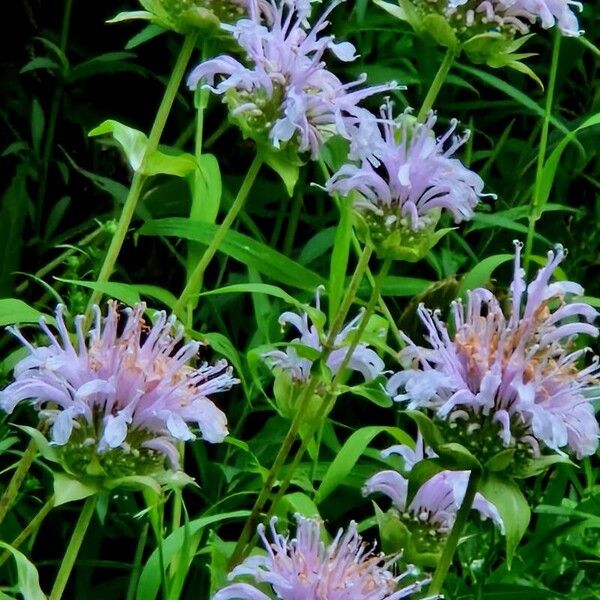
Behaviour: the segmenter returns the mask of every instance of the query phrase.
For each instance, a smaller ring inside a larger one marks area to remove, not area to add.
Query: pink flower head
[[[419,591],[425,582],[417,582],[401,588],[401,580],[414,574],[411,568],[396,577],[390,569],[395,560],[369,550],[357,531],[355,522],[351,522],[346,532],[341,529],[328,547],[321,540],[321,520],[309,519],[297,515],[297,536],[291,539],[278,533],[275,527],[276,519],[271,520],[272,543],[266,538],[264,526],[260,525],[258,531],[267,552],[267,556],[252,556],[231,572],[230,578],[241,576],[252,576],[258,584],[265,583],[271,586],[277,598],[285,600],[399,600]],[[245,583],[235,583],[220,590],[212,600],[269,600],[270,597],[253,585]]]
[[[392,504],[405,518],[430,525],[436,532],[444,535],[450,532],[465,495],[470,473],[466,471],[443,471],[433,476],[420,487],[411,503],[407,505],[408,480],[396,471],[384,470],[367,480],[363,489],[363,494],[382,493],[392,499]],[[435,456],[434,452],[424,446],[420,434],[414,450],[404,445],[393,446],[382,452],[383,458],[393,454],[398,454],[404,458],[405,471],[410,471],[414,465],[428,456]],[[485,499],[481,494],[477,493],[474,500],[473,509],[480,513],[482,518],[490,518],[503,532],[504,528],[502,520],[495,506]]]
[[[400,359],[405,369],[390,378],[388,391],[398,401],[408,402],[409,408],[433,409],[440,425],[444,424],[452,441],[473,445],[472,450],[478,453],[500,450],[488,440],[497,439],[504,448],[514,448],[536,457],[545,448],[559,452],[566,447],[580,457],[593,454],[598,446],[599,429],[589,395],[599,370],[597,357],[588,367],[581,368],[577,365],[589,349],[574,348],[574,340],[578,334],[598,336],[598,328],[592,323],[599,313],[585,302],[567,302],[567,296],[583,294],[582,286],[569,281],[549,282],[552,275],[566,254],[561,246],[548,253],[548,262],[527,286],[520,263],[521,244],[516,243],[514,278],[511,287],[508,313],[504,312],[497,297],[485,288],[470,291],[466,308],[458,301],[451,305],[455,332],[451,334],[437,311],[432,313],[420,305],[418,314],[426,329],[429,347],[421,347],[406,339],[409,345],[402,351]]]
[[[250,137],[266,136],[276,149],[292,141],[300,152],[310,152],[312,158],[316,158],[324,141],[337,131],[344,132],[344,117],[356,109],[358,103],[368,96],[392,88],[393,84],[361,89],[353,89],[364,82],[364,76],[352,83],[344,84],[326,68],[323,57],[328,50],[342,61],[351,61],[356,58],[354,46],[348,42],[335,43],[333,36],[319,36],[328,25],[327,16],[342,0],[334,0],[311,28],[307,23],[311,4],[306,0],[281,0],[278,4],[271,0],[271,20],[267,26],[255,11],[249,19],[242,19],[229,29],[246,54],[248,67],[229,55],[223,55],[202,63],[194,69],[188,80],[189,87],[194,90],[202,80],[215,94],[224,94],[234,117]]]
[[[229,390],[238,380],[233,377],[231,369],[223,359],[212,365],[204,362],[195,367],[188,364],[198,354],[199,342],[192,342],[182,345],[183,328],[163,312],[155,312],[153,326],[148,326],[144,318],[145,304],[141,303],[120,312],[117,303],[112,301],[108,303],[107,317],[102,318],[99,307],[95,306],[95,323],[86,342],[83,326],[85,318],[82,314],[75,317],[75,345],[64,322],[64,307],[60,304],[56,310],[57,337],[41,318],[39,326],[49,340],[49,345],[36,347],[29,343],[17,328],[8,328],[28,349],[29,354],[15,366],[15,380],[0,393],[0,408],[9,413],[22,401],[31,400],[43,419],[52,424],[51,439],[56,446],[64,447],[70,443],[81,444],[82,448],[95,449],[99,456],[115,449],[137,456],[141,453],[166,457],[174,470],[178,464],[178,454],[175,443],[196,438],[187,424],[196,423],[203,439],[212,443],[221,442],[228,433],[225,414],[208,398],[213,394]]]
[[[326,182],[326,189],[331,193],[338,193],[344,196],[355,194],[355,207],[369,218],[378,220],[382,229],[401,229],[417,232],[428,230],[437,222],[441,210],[449,211],[456,223],[472,218],[475,207],[483,195],[483,180],[451,155],[468,139],[469,131],[463,137],[453,136],[458,121],[453,120],[449,129],[443,136],[436,138],[433,129],[437,117],[431,111],[425,123],[418,123],[409,109],[394,119],[391,105],[389,101],[381,108],[381,118],[369,117],[365,110],[348,130],[351,142],[350,157],[360,164],[345,164]]]
[[[274,350],[264,353],[262,357],[272,369],[287,371],[294,382],[306,382],[309,378],[313,363],[311,359],[301,356],[293,344],[300,344],[321,352],[328,333],[319,331],[311,321],[307,313],[299,314],[292,312],[284,312],[280,317],[279,322],[283,325],[288,323],[295,327],[300,336],[291,341],[291,345],[284,350]],[[385,365],[379,355],[366,344],[358,343],[348,363],[348,369],[361,373],[366,382],[372,380],[384,373]],[[335,338],[332,351],[329,356],[326,364],[333,373],[337,374],[344,361],[349,347],[352,341],[352,333],[357,329],[364,313],[360,312],[357,316],[348,323]],[[319,295],[317,292],[317,310],[320,309]]]

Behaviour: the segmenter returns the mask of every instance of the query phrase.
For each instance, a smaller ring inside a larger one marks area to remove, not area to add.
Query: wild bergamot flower
[[[0,392],[0,408],[9,413],[22,401],[31,401],[38,410],[41,419],[51,425],[50,439],[59,449],[65,468],[73,474],[84,477],[113,478],[129,475],[150,473],[164,468],[165,458],[172,469],[177,469],[179,456],[175,443],[196,438],[188,424],[197,423],[202,439],[214,443],[221,442],[228,433],[226,415],[209,399],[212,394],[227,391],[238,382],[224,359],[212,365],[205,362],[195,365],[190,363],[197,356],[200,344],[194,341],[183,344],[183,327],[162,311],[155,313],[153,324],[149,325],[144,318],[145,303],[120,310],[116,302],[110,301],[106,317],[102,318],[99,307],[95,307],[95,321],[87,340],[84,331],[84,315],[75,316],[75,339],[74,343],[64,321],[64,307],[60,304],[56,310],[57,337],[42,319],[39,326],[50,342],[43,346],[32,345],[17,328],[8,328],[30,352],[15,366],[13,382]]]
[[[399,357],[405,369],[390,378],[388,389],[395,400],[408,403],[409,408],[432,410],[447,440],[465,444],[480,457],[486,458],[510,447],[524,458],[537,457],[549,450],[556,452],[570,450],[580,458],[594,453],[598,446],[599,429],[589,394],[600,368],[596,357],[588,367],[578,365],[589,349],[575,346],[577,335],[598,336],[598,328],[592,323],[599,313],[585,302],[569,302],[569,297],[582,295],[583,289],[579,284],[568,281],[549,282],[552,275],[566,254],[561,246],[548,253],[548,261],[530,284],[526,284],[520,261],[521,245],[517,243],[513,280],[510,290],[509,311],[504,311],[498,298],[487,289],[475,289],[469,293],[466,308],[458,301],[452,304],[453,331],[441,320],[439,311],[432,312],[420,305],[418,314],[425,327],[428,347],[418,346],[410,341]]]

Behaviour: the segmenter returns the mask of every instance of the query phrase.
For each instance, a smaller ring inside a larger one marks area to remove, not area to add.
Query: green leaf
[[[439,463],[445,468],[451,470],[459,470],[457,471],[467,470],[482,471],[482,465],[477,459],[467,448],[460,444],[456,443],[445,443],[438,446],[435,450],[439,457]]]
[[[51,462],[59,463],[60,461],[56,448],[52,446],[48,440],[40,430],[33,427],[27,426],[16,425],[14,426],[23,431],[31,437],[42,457]]]
[[[381,0],[373,0],[375,4],[396,18],[403,21],[409,21],[407,13],[404,9],[402,5],[397,5]]]
[[[569,143],[575,141],[578,133],[590,127],[595,126],[600,124],[600,113],[597,113],[589,118],[572,132],[568,133],[552,152],[544,164],[541,176],[541,181],[539,195],[537,199],[536,211],[540,214],[548,200],[550,193],[562,154]]]
[[[368,426],[355,431],[346,441],[327,470],[315,497],[315,501],[317,505],[331,495],[350,473],[372,440],[381,433],[387,433],[401,443],[411,446],[415,445],[412,438],[402,430],[396,427],[376,426]]]
[[[322,278],[312,271],[265,245],[247,236],[234,231],[228,231],[218,250],[246,265],[254,268],[259,272],[281,283],[313,292],[320,285],[324,283]],[[208,224],[200,228],[188,219],[182,218],[170,218],[147,222],[139,231],[139,235],[151,235],[174,236],[203,243],[208,245],[217,231],[217,226]]]
[[[266,145],[259,146],[259,151],[263,160],[282,180],[285,186],[287,193],[291,197],[299,177],[300,169],[303,163],[299,158],[296,151],[288,150],[289,145],[283,150],[278,150]]]
[[[188,153],[179,152],[172,154],[157,150],[147,153],[148,138],[144,133],[114,120],[108,119],[89,132],[90,137],[109,134],[116,140],[121,147],[130,165],[135,172],[141,172],[148,176],[162,174],[184,177],[197,169],[197,164],[194,156]]]
[[[344,392],[348,392],[367,399],[377,405],[384,408],[389,408],[393,405],[393,401],[383,388],[380,382],[370,382],[352,386],[345,386],[341,388]]]
[[[180,551],[186,537],[191,536],[198,536],[206,526],[232,519],[243,519],[249,515],[249,511],[240,510],[235,512],[224,513],[198,518],[178,528],[162,541],[162,547],[163,563],[166,568]],[[159,550],[155,549],[148,559],[142,571],[138,582],[136,600],[153,600],[157,597],[161,583],[161,575]]]
[[[476,77],[485,83],[495,88],[515,100],[525,108],[534,114],[543,118],[545,115],[545,110],[528,95],[508,83],[504,80],[480,69],[459,63],[455,63],[455,68],[468,73]],[[567,127],[559,120],[555,117],[551,115],[550,120],[553,126],[567,135],[570,133]]]
[[[418,428],[426,444],[435,451],[437,452],[437,448],[445,442],[437,426],[426,414],[420,411],[410,410],[401,411],[414,421]]]
[[[16,588],[25,600],[46,600],[46,596],[42,591],[39,582],[39,576],[36,567],[29,561],[25,555],[5,542],[0,541],[0,547],[10,553],[14,558],[17,570],[17,581]],[[8,595],[4,597],[10,598]]]
[[[422,20],[420,24],[421,31],[426,33],[434,39],[439,44],[448,48],[457,48],[458,44],[458,41],[452,27],[445,16],[438,14],[427,14]]]
[[[553,455],[545,456],[538,458],[531,459],[524,464],[520,466],[514,476],[519,479],[526,478],[538,475],[546,471],[550,467],[556,464],[568,464],[576,468],[576,465],[566,455],[554,454]]]
[[[512,464],[514,459],[515,449],[513,448],[508,448],[496,454],[487,461],[485,465],[485,470],[495,472],[500,472],[505,470]]]
[[[55,499],[54,506],[56,507],[66,503],[85,499],[99,492],[98,488],[87,485],[78,480],[71,477],[61,472],[53,472],[53,486]]]
[[[515,258],[512,254],[500,254],[485,258],[469,271],[462,279],[458,293],[459,297],[465,297],[467,291],[486,286],[489,281],[493,272],[501,265]]]
[[[90,131],[88,135],[91,137],[108,134],[112,135],[122,148],[130,165],[134,171],[138,171],[142,164],[147,145],[147,138],[145,134],[133,128],[127,126],[115,120],[106,120],[98,126]]]
[[[109,297],[114,298],[130,306],[140,302],[140,296],[134,285],[114,282],[96,282],[65,279],[56,277],[57,280],[66,283],[87,288],[101,292]]]
[[[41,69],[56,70],[60,70],[60,65],[53,60],[47,57],[35,57],[30,61],[23,67],[21,69],[18,73],[22,74],[36,70]]]
[[[31,126],[32,144],[36,155],[40,156],[42,139],[45,127],[45,118],[43,110],[39,101],[35,97],[32,104],[31,121]]]
[[[292,492],[294,493],[287,494],[282,497],[280,505],[284,507],[288,513],[292,514],[299,513],[306,517],[319,517],[320,515],[318,507],[312,499],[303,492]]]
[[[54,322],[54,318],[38,311],[21,300],[13,298],[2,298],[0,301],[0,326],[4,326],[19,323],[37,323],[43,316],[49,324]]]
[[[508,567],[510,570],[515,550],[528,527],[531,515],[529,506],[520,488],[513,480],[488,472],[479,482],[478,491],[490,502],[496,507],[504,524]]]

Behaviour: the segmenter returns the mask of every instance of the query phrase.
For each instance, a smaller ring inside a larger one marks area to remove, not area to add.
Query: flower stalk
[[[331,402],[335,399],[337,389],[340,384],[345,371],[359,343],[379,301],[382,287],[392,262],[392,259],[385,259],[381,269],[374,280],[371,295],[359,326],[355,331],[351,343],[346,352],[345,358],[332,382],[330,389],[320,403],[316,416],[303,438],[300,446],[295,455],[292,463],[285,478],[280,485],[278,491],[271,504],[267,519],[273,515],[279,502],[287,490],[295,473],[312,438],[321,424],[324,417],[330,409]]]
[[[272,488],[290,452],[302,424],[311,399],[319,382],[319,378],[312,374],[299,400],[299,408],[282,443],[281,447],[257,497],[251,513],[245,524],[237,544],[232,554],[228,567],[230,569],[237,565],[245,556],[246,548],[255,529],[258,518],[267,501]],[[360,284],[367,270],[372,251],[371,246],[365,246],[341,306],[332,325],[328,338],[324,344],[320,360],[326,362],[333,349],[334,341],[342,327],[345,319],[353,303]]]
[[[49,600],[60,600],[64,592],[87,530],[92,518],[96,505],[98,496],[95,494],[87,498],[80,514],[65,554],[60,566],[53,588],[49,596]]]
[[[112,274],[138,203],[142,192],[143,186],[148,176],[144,174],[146,160],[157,148],[178,90],[187,69],[188,64],[196,44],[196,34],[189,34],[185,38],[154,121],[139,169],[135,173],[114,234],[103,263],[97,280],[98,284],[106,283]],[[91,309],[101,299],[102,293],[98,287],[93,293],[88,304],[88,322],[91,317]]]
[[[480,474],[474,471],[471,471],[467,488],[464,498],[451,531],[447,539],[438,564],[433,576],[428,592],[431,597],[441,593],[445,579],[452,561],[462,532],[467,522],[475,497],[480,478]]]
[[[429,111],[432,109],[444,83],[453,64],[456,56],[456,50],[453,48],[448,48],[445,54],[442,62],[430,86],[426,96],[420,109],[417,118],[418,122],[423,123],[426,121]]]
[[[2,523],[8,512],[34,460],[37,452],[37,446],[34,440],[31,440],[18,463],[15,471],[4,493],[0,499],[0,524]]]
[[[560,50],[561,36],[558,32],[555,32],[553,48],[546,99],[545,111],[543,119],[536,168],[536,175],[533,194],[530,208],[526,241],[524,253],[524,267],[527,272],[530,262],[536,223],[541,216],[541,210],[546,200],[542,196],[542,188],[544,173],[544,166],[548,142],[550,119],[551,119]]]
[[[218,230],[190,276],[186,285],[179,298],[173,308],[173,312],[177,315],[181,313],[193,296],[201,291],[203,283],[204,274],[207,268],[244,205],[258,174],[263,162],[262,156],[257,153],[248,171],[233,203]]]

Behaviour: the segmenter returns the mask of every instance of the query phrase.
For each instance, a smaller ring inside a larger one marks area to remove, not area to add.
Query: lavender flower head
[[[557,26],[564,36],[581,36],[576,15],[572,9],[582,10],[582,3],[572,0],[419,0],[411,4],[413,13],[410,23],[418,30],[425,30],[430,16],[442,17],[451,27],[459,41],[466,42],[476,36],[483,34],[497,39],[501,37],[511,39],[515,36],[528,34],[531,26],[538,23],[545,29]],[[385,9],[385,2],[381,4]]]
[[[462,137],[454,136],[458,121],[452,120],[450,127],[443,136],[436,138],[433,129],[436,119],[435,113],[430,112],[425,123],[418,123],[409,109],[394,119],[391,105],[389,101],[381,108],[381,118],[369,117],[365,110],[348,130],[351,138],[350,157],[360,164],[344,164],[326,183],[327,192],[354,197],[354,206],[363,217],[371,238],[381,254],[416,260],[422,257],[440,237],[433,234],[442,210],[449,212],[456,223],[472,218],[474,209],[483,195],[483,180],[451,155],[468,139],[469,131]]]
[[[484,461],[507,447],[515,451],[514,468],[549,450],[561,453],[563,449],[572,451],[579,457],[593,454],[598,446],[599,429],[589,395],[600,368],[596,356],[588,367],[577,366],[590,349],[574,347],[575,338],[580,334],[598,336],[598,329],[593,323],[598,313],[585,302],[567,302],[567,295],[582,295],[583,287],[570,281],[550,282],[551,276],[566,255],[561,245],[548,254],[548,262],[527,286],[520,262],[521,243],[516,243],[514,277],[510,289],[509,312],[505,314],[498,299],[487,288],[470,291],[466,308],[459,302],[454,302],[451,309],[455,332],[451,334],[437,311],[432,313],[420,305],[418,313],[427,333],[428,347],[420,347],[407,338],[408,345],[401,353],[400,359],[405,369],[390,378],[388,390],[395,400],[407,403],[409,408],[432,410],[446,440],[464,444]]]
[[[579,36],[583,32],[579,30],[577,18],[571,7],[582,10],[582,3],[571,0],[486,0],[482,2],[478,0],[451,0],[436,4],[445,4],[444,14],[457,25],[473,33],[486,31],[503,30],[513,34],[525,34],[529,32],[530,26],[539,22],[543,29],[548,29],[556,25],[564,36]]]
[[[320,332],[311,321],[309,316],[306,312],[300,315],[293,312],[286,311],[279,318],[280,325],[291,324],[301,335],[293,340],[285,350],[274,350],[264,353],[262,357],[274,372],[286,372],[295,383],[304,383],[308,381],[313,364],[312,359],[299,355],[297,345],[305,346],[322,353],[324,341],[330,336],[327,332]],[[348,363],[347,368],[360,373],[366,381],[373,380],[384,373],[385,365],[377,353],[366,344],[360,342],[356,347]],[[326,361],[327,366],[333,374],[337,374],[343,363],[352,340],[352,334],[358,327],[363,315],[362,311],[343,328],[333,341],[333,349]],[[316,298],[316,309],[320,312],[320,298],[318,290]]]
[[[358,103],[372,94],[391,89],[392,84],[355,90],[366,78],[345,84],[326,68],[323,58],[327,50],[343,61],[351,61],[356,58],[354,46],[348,42],[336,43],[333,36],[319,36],[328,25],[327,16],[342,0],[333,1],[311,29],[306,22],[310,12],[310,2],[306,0],[271,0],[271,22],[265,26],[257,11],[253,11],[249,18],[240,20],[233,26],[222,26],[231,32],[246,55],[248,67],[229,55],[223,55],[202,63],[194,69],[188,80],[189,87],[194,90],[202,80],[212,92],[223,95],[233,117],[246,135],[258,141],[268,140],[268,144],[278,149],[288,144],[299,152],[309,152],[312,158],[316,158],[324,141],[333,134],[345,131],[344,120],[346,115],[355,111]]]
[[[140,19],[147,20],[166,29],[172,30],[182,34],[186,34],[200,30],[206,35],[218,31],[220,22],[232,23],[249,14],[258,14],[267,20],[271,17],[269,0],[138,0],[145,10],[119,13],[111,22],[117,22],[134,19]]]
[[[399,600],[419,591],[425,582],[418,582],[402,587],[401,581],[415,574],[411,568],[399,575],[394,575],[391,570],[396,557],[388,558],[369,549],[357,532],[355,523],[351,522],[346,532],[340,529],[331,544],[327,547],[321,540],[321,521],[314,519],[308,519],[297,515],[297,537],[290,539],[278,533],[275,527],[276,518],[272,519],[270,524],[272,543],[266,538],[264,525],[259,526],[258,533],[267,551],[267,556],[252,556],[230,573],[230,579],[240,576],[252,576],[258,584],[265,583],[270,585],[277,597],[283,600]],[[253,585],[245,583],[234,583],[220,590],[212,600],[269,600],[269,596]]]
[[[420,487],[410,504],[407,504],[408,480],[395,470],[383,470],[367,480],[363,488],[364,494],[382,493],[391,499],[393,507],[398,510],[408,528],[416,529],[421,538],[419,546],[423,549],[423,541],[428,540],[429,550],[450,532],[465,495],[469,478],[470,471],[443,471],[433,476]],[[431,449],[425,447],[422,438],[419,433],[415,450],[403,444],[393,446],[382,452],[382,456],[386,458],[392,454],[403,456],[405,472],[410,472],[415,464],[427,457],[437,456]],[[495,506],[485,499],[481,494],[477,493],[472,507],[484,518],[490,518],[503,532],[504,528],[502,520]]]
[[[86,342],[84,331],[84,314],[75,318],[75,345],[64,322],[64,307],[60,304],[56,310],[57,337],[42,318],[39,325],[49,342],[48,346],[35,346],[29,343],[17,328],[8,328],[30,353],[15,366],[15,381],[0,392],[0,408],[10,414],[20,402],[31,400],[43,420],[51,424],[51,442],[60,449],[64,466],[76,476],[113,477],[157,471],[163,468],[165,457],[173,471],[178,467],[177,441],[195,439],[188,423],[197,423],[203,440],[214,443],[221,442],[228,433],[225,414],[208,398],[213,394],[229,390],[238,381],[224,359],[212,365],[204,362],[195,368],[188,363],[198,354],[199,342],[192,342],[182,345],[183,328],[163,312],[155,312],[153,326],[148,326],[144,319],[145,303],[140,303],[119,313],[117,302],[110,301],[106,318],[102,318],[99,307],[95,306],[95,323]]]

